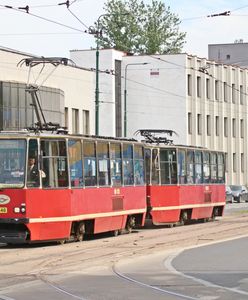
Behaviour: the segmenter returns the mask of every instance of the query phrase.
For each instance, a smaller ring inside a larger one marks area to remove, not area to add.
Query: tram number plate
[[[7,213],[7,207],[0,207],[0,213]]]

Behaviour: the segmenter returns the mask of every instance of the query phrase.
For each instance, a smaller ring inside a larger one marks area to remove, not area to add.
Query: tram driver
[[[46,175],[44,171],[43,170],[39,170],[37,165],[36,162],[36,158],[34,157],[29,157],[28,161],[27,178],[28,186],[39,186],[40,176],[40,172],[42,178],[46,178]]]

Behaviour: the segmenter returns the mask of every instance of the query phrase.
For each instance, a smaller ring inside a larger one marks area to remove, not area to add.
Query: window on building
[[[188,115],[188,134],[192,134],[192,113],[189,112]]]
[[[201,97],[201,77],[199,76],[197,76],[197,97]]]
[[[226,56],[226,60],[230,60],[230,54],[227,54]]]
[[[228,135],[228,121],[227,117],[224,117],[224,136],[227,137]]]
[[[242,119],[240,119],[240,137],[243,138],[244,138],[244,120]]]
[[[243,85],[240,85],[240,91],[239,89],[240,99],[240,104],[243,105],[244,103],[244,96]]]
[[[236,167],[236,153],[233,153],[233,172],[236,172],[237,168]]]
[[[236,120],[234,117],[232,120],[232,137],[236,137]]]
[[[219,116],[216,116],[215,119],[215,135],[218,136],[219,136]]]
[[[192,77],[189,73],[187,77],[188,78],[187,83],[188,95],[191,96],[192,94]]]
[[[208,115],[206,116],[207,128],[207,135],[210,136],[211,134],[211,119],[210,115]]]
[[[210,99],[210,81],[208,77],[206,80],[206,98],[209,99]]]
[[[236,101],[235,97],[236,95],[235,84],[232,84],[232,103],[235,103]]]
[[[75,133],[79,133],[79,118],[78,120],[79,116],[78,109],[72,109],[72,133],[77,134]]]
[[[201,114],[197,114],[197,131],[198,135],[202,134],[202,118]]]
[[[64,119],[65,125],[65,127],[68,128],[68,107],[65,107],[64,115],[65,121]]]
[[[217,80],[215,80],[215,100],[219,100],[219,81]]]
[[[89,115],[89,111],[87,110],[83,110],[83,134],[90,134],[90,127],[89,122],[90,118]]]
[[[244,153],[241,153],[241,172],[244,173]]]
[[[224,102],[227,102],[228,101],[227,92],[228,88],[227,90],[227,82],[224,82]]]
[[[225,153],[225,171],[228,172],[228,166],[229,168],[228,159],[228,155],[229,154]]]

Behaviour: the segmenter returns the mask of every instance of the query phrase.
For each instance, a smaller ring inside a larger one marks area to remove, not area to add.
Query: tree
[[[170,7],[166,7],[165,4],[160,1],[152,0],[151,4],[144,4],[143,0],[108,0],[104,7],[105,14],[102,15],[95,24],[101,32],[100,36],[98,36],[98,43],[101,48],[114,48],[119,50],[136,54],[163,54],[180,53],[185,42],[186,33],[179,31],[180,20],[177,15],[176,15],[170,11]]]

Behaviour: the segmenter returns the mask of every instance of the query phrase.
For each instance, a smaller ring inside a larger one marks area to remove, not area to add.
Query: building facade
[[[38,94],[42,105],[47,122],[58,122],[63,126],[68,127],[70,133],[94,134],[94,71],[83,69],[78,67],[61,65],[54,70],[54,66],[50,64],[44,67],[42,71],[42,65],[36,67],[31,70],[29,83],[39,85],[43,83]],[[35,116],[33,113],[33,107],[30,107],[31,100],[25,89],[29,76],[29,69],[25,65],[20,63],[23,59],[32,57],[32,55],[23,53],[10,49],[0,48],[0,124],[1,130],[13,130],[20,129],[23,125],[26,127],[32,125],[28,123],[35,121]]]
[[[212,61],[185,54],[169,55],[135,56],[128,56],[124,52],[118,57],[121,61],[121,75],[122,83],[118,92],[122,94],[122,134],[123,134],[126,121],[127,137],[134,137],[135,132],[139,129],[173,129],[178,134],[174,138],[175,143],[195,146],[206,147],[212,150],[224,151],[226,155],[227,184],[248,184],[248,141],[247,137],[248,125],[247,115],[248,111],[247,100],[247,70],[237,66],[225,65]],[[105,80],[100,81],[100,91],[116,91],[116,86],[112,78],[107,74],[103,74]],[[108,124],[104,121],[110,116],[106,112],[101,117],[100,123],[105,123],[104,134],[113,135],[115,126],[114,118]],[[103,66],[113,66],[110,56],[104,55],[104,51],[99,51]],[[90,51],[77,52],[81,60],[85,62],[84,55]],[[109,93],[108,102],[115,102],[115,96]],[[94,55],[91,63],[94,64]],[[126,120],[123,119],[126,111]],[[126,101],[126,110],[124,103]]]

